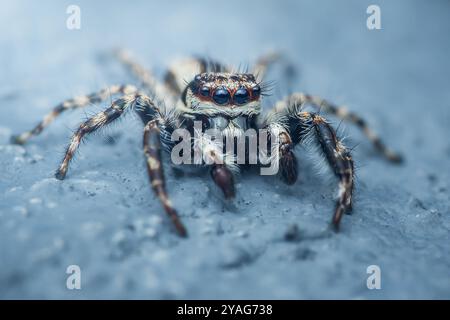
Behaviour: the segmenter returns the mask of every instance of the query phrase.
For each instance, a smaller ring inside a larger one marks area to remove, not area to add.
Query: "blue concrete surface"
[[[111,5],[109,1],[2,2],[0,14],[0,270],[0,298],[192,298],[262,298],[311,299],[450,298],[450,192],[450,94],[449,85],[450,63],[450,3],[443,1],[318,1],[229,1],[214,5],[206,1],[124,2]],[[392,147],[404,153],[407,163],[397,167],[378,158],[363,136],[349,125],[342,124],[349,146],[362,142],[353,152],[358,167],[354,214],[343,218],[342,233],[329,235],[325,231],[331,216],[336,182],[325,174],[315,175],[314,162],[302,147],[296,150],[300,160],[300,181],[290,188],[273,178],[244,173],[238,180],[235,206],[224,204],[210,182],[209,175],[176,177],[168,170],[167,177],[171,197],[189,229],[190,239],[177,239],[149,187],[141,149],[141,124],[131,116],[85,143],[65,182],[52,178],[72,129],[86,116],[104,108],[107,103],[65,115],[26,147],[8,145],[10,135],[30,128],[55,104],[74,95],[92,92],[109,84],[134,82],[118,63],[104,57],[116,46],[129,49],[137,60],[160,75],[173,58],[202,53],[232,64],[247,63],[273,48],[284,52],[298,69],[298,76],[288,89],[280,79],[279,69],[270,74],[269,79],[279,80],[269,103],[293,90],[318,94],[360,113]],[[370,31],[366,28],[366,7],[375,3],[381,7],[382,29]],[[66,289],[66,266],[79,264],[82,274],[82,290]],[[66,29],[66,7],[72,3],[81,7],[81,30]],[[366,285],[368,265],[381,267],[381,290],[369,290]],[[297,224],[299,233],[295,241],[285,241],[285,234]],[[109,143],[106,136],[114,136],[114,143]]]

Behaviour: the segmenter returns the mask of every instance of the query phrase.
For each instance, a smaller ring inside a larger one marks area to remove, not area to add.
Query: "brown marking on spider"
[[[103,102],[112,95],[122,94],[122,97],[114,101],[110,107],[82,123],[71,139],[62,162],[55,175],[59,179],[65,179],[71,161],[84,138],[113,122],[130,110],[135,111],[144,123],[143,138],[143,151],[152,188],[167,214],[172,221],[178,234],[183,237],[187,236],[187,231],[182,223],[167,194],[161,157],[161,151],[171,151],[175,144],[167,138],[177,129],[184,128],[193,134],[195,120],[203,122],[202,130],[217,129],[225,136],[236,136],[248,129],[264,129],[278,136],[279,165],[281,179],[288,184],[295,184],[298,176],[297,161],[293,150],[296,145],[309,142],[317,144],[337,179],[339,190],[332,221],[334,228],[338,230],[343,214],[351,212],[354,183],[354,165],[350,150],[346,148],[326,119],[317,113],[304,110],[304,106],[308,105],[323,113],[329,113],[353,123],[361,129],[379,152],[389,161],[400,162],[401,157],[386,147],[375,133],[369,128],[364,120],[346,108],[336,106],[319,97],[298,93],[293,94],[278,102],[268,114],[261,116],[261,100],[265,92],[265,87],[261,80],[269,67],[280,56],[272,54],[258,60],[252,72],[241,73],[231,72],[229,68],[216,62],[192,58],[180,61],[170,67],[164,82],[160,82],[149,72],[133,61],[128,54],[120,50],[116,55],[140,81],[144,90],[149,90],[166,101],[166,106],[160,105],[142,91],[131,85],[115,85],[98,92],[68,100],[58,105],[33,129],[11,138],[12,143],[24,144],[32,137],[38,135],[56,118],[65,111],[84,107],[90,104]],[[224,157],[226,151],[210,144],[203,144],[193,141],[192,147],[202,153],[203,158],[209,160],[212,180],[222,191],[225,198],[231,198],[235,196],[234,172],[239,166],[233,161],[233,157]],[[188,84],[185,79],[192,79]]]

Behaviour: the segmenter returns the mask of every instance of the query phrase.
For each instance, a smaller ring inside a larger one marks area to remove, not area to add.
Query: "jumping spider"
[[[307,137],[317,145],[339,181],[339,193],[331,224],[337,229],[343,214],[350,212],[352,205],[352,194],[354,186],[354,165],[350,152],[337,137],[335,131],[319,112],[330,113],[345,120],[351,121],[361,129],[379,152],[392,162],[401,162],[401,157],[388,149],[360,117],[342,107],[338,107],[318,97],[300,93],[296,93],[277,103],[273,109],[264,117],[260,116],[262,98],[266,91],[261,81],[270,65],[277,59],[275,55],[269,55],[258,60],[250,73],[237,73],[218,63],[212,63],[202,59],[188,59],[174,63],[168,71],[163,82],[158,82],[153,75],[137,64],[124,52],[120,51],[116,55],[142,83],[143,88],[164,99],[164,104],[156,101],[132,85],[116,85],[92,94],[67,100],[57,106],[32,130],[12,137],[12,143],[25,144],[28,139],[39,134],[58,116],[65,111],[84,107],[93,103],[100,103],[113,95],[122,94],[120,98],[114,101],[110,107],[82,123],[71,139],[55,177],[61,180],[65,178],[70,162],[84,137],[100,129],[114,121],[130,110],[134,110],[140,117],[144,124],[143,139],[143,148],[152,187],[180,236],[187,236],[187,231],[180,220],[167,195],[161,160],[161,148],[170,151],[174,145],[170,140],[171,133],[178,128],[185,128],[192,133],[194,120],[201,120],[205,128],[216,128],[227,134],[236,134],[250,128],[264,128],[271,132],[275,132],[279,138],[279,164],[281,178],[288,184],[293,184],[297,179],[297,163],[293,150],[294,146],[305,141]],[[213,181],[223,192],[225,198],[232,198],[235,194],[232,167],[236,165],[230,160],[226,160],[222,163],[215,161],[223,155],[221,150],[205,148],[200,151],[205,159],[211,160],[210,170]],[[313,106],[316,112],[305,112],[305,105]],[[192,79],[189,83],[184,80]]]

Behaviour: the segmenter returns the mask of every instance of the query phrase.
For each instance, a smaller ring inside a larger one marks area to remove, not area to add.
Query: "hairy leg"
[[[69,165],[75,154],[80,144],[86,135],[90,134],[104,127],[120,117],[125,112],[132,107],[141,110],[143,109],[152,111],[157,108],[148,97],[140,94],[133,94],[131,95],[123,96],[122,98],[115,100],[109,108],[95,115],[80,125],[80,126],[72,137],[70,142],[66,150],[64,158],[55,175],[56,178],[62,180],[65,178]]]
[[[201,163],[205,163],[211,168],[210,170],[211,176],[214,182],[223,192],[225,199],[232,199],[235,195],[235,188],[233,170],[237,172],[238,168],[235,162],[234,156],[231,156],[224,154],[223,145],[212,140],[205,135],[201,135],[198,139],[194,140],[194,153],[200,156]]]
[[[354,164],[350,152],[337,137],[335,131],[324,118],[316,114],[307,112],[300,112],[297,116],[300,122],[308,128],[304,133],[304,137],[309,136],[317,139],[317,141],[328,163],[332,169],[335,175],[339,180],[339,192],[332,223],[335,229],[338,230],[340,221],[344,213],[348,213],[352,208],[352,198],[354,183]]]
[[[284,70],[285,75],[289,81],[292,81],[296,74],[296,68],[285,56],[278,52],[272,52],[260,57],[256,62],[251,71],[253,75],[254,74],[258,81],[262,81],[265,77],[271,67],[276,63],[282,63]]]
[[[252,75],[253,73],[257,79],[262,80],[265,76],[268,70],[274,63],[278,62],[281,58],[281,54],[280,54],[276,52],[272,52],[272,53],[267,54],[258,58],[258,59],[253,67],[252,71]]]
[[[187,231],[180,219],[176,211],[173,207],[168,197],[165,187],[165,182],[162,164],[161,161],[161,152],[160,129],[158,125],[158,120],[155,119],[147,123],[144,129],[144,134],[143,147],[147,162],[147,168],[153,190],[161,202],[166,212],[172,221],[179,235],[183,237],[187,237]]]
[[[137,92],[137,89],[131,85],[114,85],[97,92],[67,100],[59,104],[48,114],[44,118],[38,125],[31,130],[11,137],[11,142],[15,144],[24,144],[32,137],[38,135],[56,119],[60,115],[67,110],[82,108],[90,104],[99,103],[109,98],[111,95],[122,94],[128,95]]]
[[[290,185],[294,184],[297,180],[298,176],[298,169],[297,160],[293,152],[293,148],[294,146],[291,139],[290,135],[286,132],[282,132],[279,137],[280,143],[279,149],[280,157],[279,161],[280,161],[281,176],[284,182]]]
[[[167,98],[171,97],[174,93],[169,86],[165,83],[161,83],[151,72],[146,69],[141,65],[134,60],[129,53],[124,50],[116,50],[114,53],[117,59],[141,82],[142,86],[146,89],[152,94],[154,94],[159,97],[163,97]]]
[[[278,137],[278,146],[279,166],[281,179],[287,184],[290,185],[294,184],[298,178],[298,165],[296,157],[293,151],[294,147],[294,143],[289,132],[280,122],[274,121],[265,126],[271,134],[270,138],[273,135]]]
[[[386,146],[378,136],[367,124],[364,120],[354,113],[349,111],[344,107],[339,107],[328,102],[320,97],[308,95],[300,93],[296,93],[291,95],[284,100],[279,102],[276,106],[273,112],[284,114],[286,115],[293,114],[300,112],[302,107],[306,104],[308,104],[317,109],[319,112],[330,113],[344,120],[350,121],[360,128],[367,137],[372,143],[378,152],[384,156],[388,160],[395,163],[399,163],[403,161],[402,156],[391,150]]]
[[[216,185],[221,189],[224,195],[225,199],[230,199],[235,197],[235,193],[234,180],[232,172],[223,164],[214,164],[211,168],[211,176]]]

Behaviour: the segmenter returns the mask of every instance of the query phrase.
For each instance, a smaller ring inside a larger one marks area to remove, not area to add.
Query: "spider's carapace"
[[[189,84],[188,89],[197,100],[206,104],[207,102],[222,106],[227,106],[232,108],[250,103],[259,101],[261,94],[261,88],[259,84],[256,80],[254,74],[213,73],[203,73],[195,76],[193,81]]]

